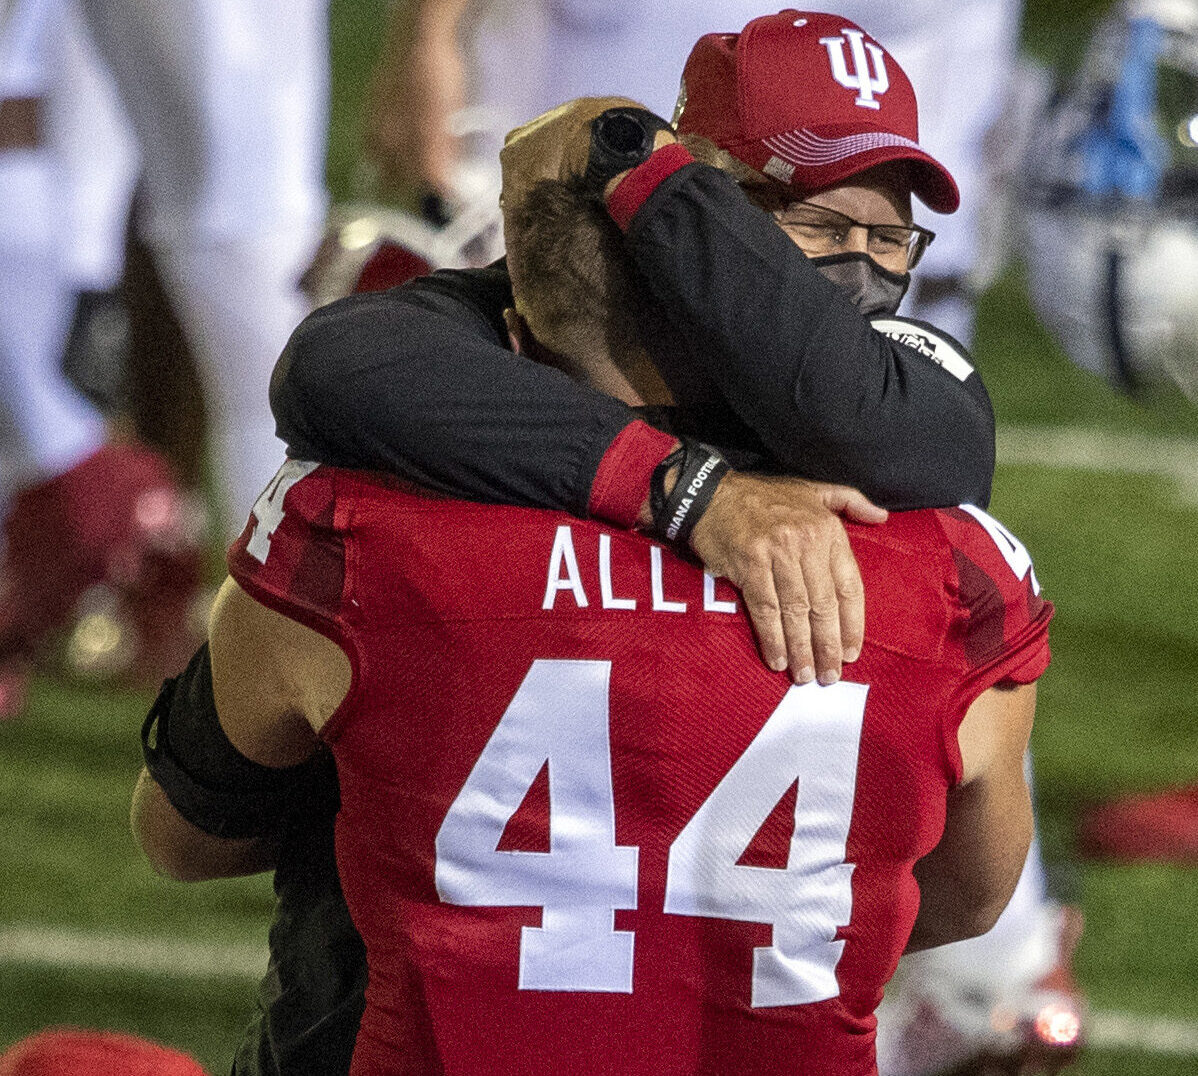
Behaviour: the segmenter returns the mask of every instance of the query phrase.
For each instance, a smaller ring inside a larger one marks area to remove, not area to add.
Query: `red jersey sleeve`
[[[1055,609],[1042,595],[1030,555],[1021,542],[996,519],[972,505],[936,513],[951,549],[955,569],[954,620],[951,632],[964,673],[961,690],[962,712],[980,693],[1000,682],[1033,683],[1049,665],[1048,624]]]
[[[258,602],[339,642],[344,642],[345,622],[342,614],[346,576],[345,520],[337,518],[347,510],[336,498],[336,471],[308,462],[288,459],[255,502],[245,529],[227,552],[227,567],[232,578]]]

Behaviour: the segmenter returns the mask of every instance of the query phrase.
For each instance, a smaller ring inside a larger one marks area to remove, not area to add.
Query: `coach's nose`
[[[848,228],[841,245],[841,253],[869,253],[868,247],[869,233],[868,228],[862,225],[854,225]]]

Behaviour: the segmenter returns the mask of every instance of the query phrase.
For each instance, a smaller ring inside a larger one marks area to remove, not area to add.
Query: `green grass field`
[[[1027,432],[1065,426],[1126,448],[1126,468],[1072,469],[1051,458],[999,467],[993,512],[1029,545],[1041,583],[1059,609],[1053,632],[1054,665],[1042,682],[1035,748],[1041,827],[1055,885],[1086,912],[1087,927],[1077,958],[1077,972],[1096,1009],[1180,1021],[1189,1041],[1171,1053],[1138,1045],[1093,1046],[1076,1071],[1094,1076],[1178,1076],[1198,1070],[1198,872],[1181,868],[1108,866],[1076,861],[1072,848],[1073,825],[1083,805],[1113,794],[1195,780],[1198,770],[1198,476],[1191,471],[1189,487],[1164,475],[1140,476],[1143,448],[1131,435],[1149,436],[1148,451],[1166,452],[1171,438],[1187,438],[1191,459],[1198,450],[1198,412],[1171,395],[1143,406],[1121,398],[1068,365],[1035,325],[1014,275],[995,287],[983,304],[977,351],[1007,440],[1017,445]],[[127,829],[128,799],[140,760],[138,732],[149,698],[41,678],[26,715],[0,729],[0,1047],[49,1023],[131,1030],[190,1050],[214,1073],[224,1073],[252,1004],[255,965],[263,968],[271,897],[268,878],[185,886],[156,878],[136,852]],[[337,70],[330,172],[335,189],[345,191],[355,150],[355,110],[382,4],[341,2],[334,5],[333,47]],[[1046,32],[1064,23],[1058,5],[1032,5],[1031,23]]]

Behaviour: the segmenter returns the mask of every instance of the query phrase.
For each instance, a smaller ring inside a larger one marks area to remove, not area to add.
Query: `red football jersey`
[[[875,1073],[875,1009],[909,935],[919,900],[911,868],[941,837],[947,792],[960,774],[957,728],[971,700],[1001,679],[1030,683],[1047,667],[1049,605],[1041,599],[1024,547],[978,509],[897,513],[885,527],[851,529],[868,594],[867,646],[839,685],[797,687],[763,667],[735,592],[641,536],[550,512],[470,504],[419,493],[386,478],[290,461],[260,499],[228,562],[234,578],[260,601],[340,641],[354,665],[351,693],[322,733],[335,754],[342,789],[336,851],[347,901],[367,947],[370,983],[352,1073],[483,1074]]]

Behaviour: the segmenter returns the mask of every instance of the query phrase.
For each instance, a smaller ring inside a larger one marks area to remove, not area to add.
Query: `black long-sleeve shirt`
[[[855,485],[891,509],[988,502],[994,466],[994,419],[987,392],[976,372],[962,381],[915,351],[873,330],[839,287],[825,278],[768,215],[753,208],[726,173],[691,163],[668,176],[633,214],[626,234],[628,249],[658,309],[664,310],[682,345],[684,360],[698,366],[783,471]]]
[[[700,408],[684,426],[714,441],[755,445],[776,468],[856,486],[891,509],[988,501],[994,461],[994,414],[978,374],[961,381],[917,352],[873,331],[836,285],[826,280],[766,214],[751,206],[727,175],[692,162],[668,175],[635,207],[625,237],[630,256],[666,323],[653,351],[663,366],[689,370],[696,384],[713,384],[727,406],[716,429],[703,429]],[[293,334],[276,370],[270,397],[281,436],[295,455],[341,465],[388,469],[427,486],[475,499],[556,508],[587,515],[593,481],[614,439],[638,417],[627,405],[510,351],[501,314],[513,302],[505,269],[500,264],[484,270],[442,271],[386,292],[351,297],[312,313]]]

